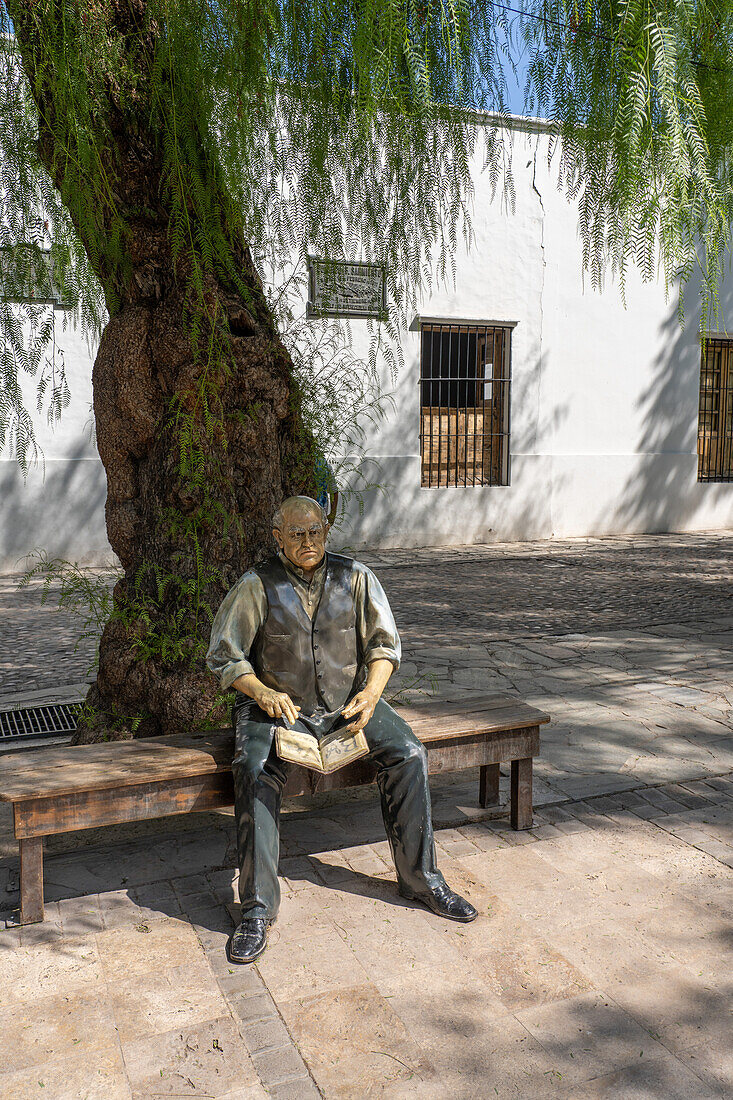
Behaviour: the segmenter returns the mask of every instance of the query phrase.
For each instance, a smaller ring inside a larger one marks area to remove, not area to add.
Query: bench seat
[[[25,924],[43,921],[43,836],[83,829],[232,806],[234,800],[232,775],[233,733],[227,730],[79,746],[66,745],[7,755],[0,759],[0,800],[13,803],[15,837],[20,845],[20,921]],[[511,762],[510,818],[513,829],[528,829],[532,823],[532,758],[539,753],[539,725],[550,721],[547,715],[507,695],[475,697],[458,704],[426,700],[399,711],[425,745],[431,775],[479,766],[479,803],[484,808],[498,801],[500,762]],[[284,794],[294,796],[361,785],[373,781],[376,769],[367,761],[361,760],[327,776],[292,766]]]

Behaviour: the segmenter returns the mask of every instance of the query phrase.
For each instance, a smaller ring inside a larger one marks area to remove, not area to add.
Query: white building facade
[[[700,301],[694,287],[687,288],[685,328],[679,326],[675,291],[667,301],[663,283],[644,284],[634,271],[629,272],[625,306],[613,281],[599,294],[583,279],[576,210],[556,187],[556,169],[547,163],[548,133],[535,124],[517,128],[512,135],[516,209],[509,211],[500,193],[492,198],[488,177],[476,171],[472,247],[457,246],[454,283],[433,286],[401,340],[404,364],[395,385],[385,364],[383,385],[394,397],[394,410],[368,434],[363,478],[380,486],[347,503],[345,521],[337,538],[350,547],[413,546],[560,538],[609,534],[733,528],[733,351],[723,330],[705,354],[701,411]],[[72,390],[72,403],[55,431],[37,426],[46,464],[32,469],[26,483],[9,455],[0,460],[0,569],[17,569],[28,552],[42,546],[51,555],[89,563],[112,560],[104,529],[105,477],[90,434],[91,368],[95,349],[85,346],[70,322],[64,333],[57,318],[57,336]],[[355,354],[367,356],[369,343],[366,321],[349,321]],[[733,293],[722,294],[718,330],[733,329]]]

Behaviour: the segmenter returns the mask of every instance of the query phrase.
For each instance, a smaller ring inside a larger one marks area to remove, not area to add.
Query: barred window
[[[457,487],[509,484],[509,433],[511,328],[507,326],[422,322],[421,327],[420,413],[421,487]]]
[[[703,342],[701,358],[698,433],[698,481],[709,482],[724,482],[733,481],[733,339],[716,337],[706,337]]]

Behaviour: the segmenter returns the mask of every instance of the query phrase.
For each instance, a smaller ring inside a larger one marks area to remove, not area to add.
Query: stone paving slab
[[[480,821],[437,832],[439,861],[450,882],[473,900],[481,915],[470,927],[452,924],[398,898],[392,869],[363,870],[384,841],[354,844],[345,821],[340,849],[283,860],[283,906],[266,952],[253,968],[231,966],[223,950],[237,912],[233,865],[180,875],[181,860],[166,878],[135,888],[114,883],[121,845],[98,850],[111,878],[106,891],[81,896],[70,886],[43,926],[0,930],[0,985],[12,1000],[0,1012],[0,1096],[6,1097],[199,1096],[238,1100],[261,1097],[440,1097],[720,1099],[733,1094],[730,1042],[733,1000],[730,934],[733,893],[733,847],[707,851],[707,840],[733,832],[733,782],[730,778],[657,788],[660,815],[649,821],[621,793],[546,808],[518,847],[505,821]],[[211,848],[208,829],[186,839],[186,852],[203,866]],[[141,839],[126,846],[127,858],[144,865],[149,845]],[[335,828],[326,810],[307,814],[312,830]],[[692,804],[680,812],[665,812],[674,794]],[[48,856],[49,874],[67,855]],[[342,871],[337,882],[326,873],[336,866]]]

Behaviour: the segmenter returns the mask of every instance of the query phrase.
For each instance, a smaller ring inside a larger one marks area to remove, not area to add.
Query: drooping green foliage
[[[170,234],[175,254],[188,256],[193,337],[200,331],[205,272],[223,272],[237,285],[231,233],[242,232],[258,265],[278,273],[294,254],[371,258],[386,264],[392,307],[403,308],[428,271],[446,271],[458,236],[468,231],[473,157],[479,153],[497,183],[507,167],[505,76],[523,49],[528,57],[526,107],[558,121],[560,181],[578,202],[585,261],[597,284],[609,259],[622,273],[634,261],[650,279],[660,262],[668,280],[700,263],[713,299],[730,225],[731,11],[728,0],[535,0],[505,4],[468,0],[155,0],[125,4],[114,0],[6,0],[20,34],[5,38],[0,72],[0,246],[2,257],[0,445],[14,439],[22,462],[33,434],[18,378],[25,372],[49,378],[40,348],[49,341],[36,306],[8,307],[7,299],[24,298],[31,267],[50,249],[52,275],[67,302],[81,307],[86,325],[98,329],[124,298],[134,226],[116,198],[108,155],[113,128],[139,111],[141,128],[158,135],[164,193],[147,196],[152,209],[164,197],[171,209]],[[53,101],[54,110],[39,119],[35,103]],[[127,9],[128,31],[120,32],[120,9]],[[221,209],[222,184],[230,202]],[[145,221],[144,202],[134,216]]]
[[[620,273],[623,291],[626,268],[633,261],[649,281],[661,272],[669,282],[680,277],[682,287],[695,269],[701,274],[706,310],[716,311],[718,281],[733,218],[730,125],[733,109],[732,12],[730,3],[691,0],[580,0],[572,4],[560,0],[542,5],[541,19],[527,19],[523,33],[531,55],[527,84],[529,109],[549,110],[558,125],[560,180],[578,204],[584,261],[598,287],[609,259]]]
[[[0,247],[3,251],[3,425],[15,437],[22,462],[33,430],[17,382],[19,371],[39,369],[9,301],[27,296],[28,265],[49,248],[53,275],[67,302],[83,306],[85,322],[98,330],[106,307],[113,315],[120,307],[130,273],[129,254],[136,227],[117,201],[108,150],[113,147],[111,130],[139,108],[145,129],[158,137],[165,195],[150,194],[151,208],[164,198],[171,211],[169,230],[174,257],[187,256],[193,340],[203,329],[205,275],[213,271],[239,283],[231,249],[232,233],[243,232],[257,265],[278,273],[291,258],[309,249],[325,256],[367,256],[387,264],[392,302],[399,306],[435,260],[446,266],[465,210],[474,127],[468,119],[444,111],[447,101],[467,102],[469,11],[463,4],[343,3],[285,3],[251,0],[220,4],[170,0],[131,5],[131,34],[119,32],[119,3],[46,0],[33,5],[7,3],[19,36],[5,40],[0,108],[0,144],[4,152],[0,183],[5,215],[0,221]],[[39,118],[34,105],[52,98],[54,110]],[[502,108],[501,79],[497,80],[492,106]],[[34,48],[23,56],[23,42],[34,37]],[[231,201],[221,210],[222,183]]]

